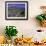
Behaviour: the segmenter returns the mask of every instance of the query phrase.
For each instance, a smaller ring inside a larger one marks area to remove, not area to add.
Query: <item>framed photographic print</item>
[[[8,20],[28,20],[28,1],[6,1],[5,4],[5,19]]]

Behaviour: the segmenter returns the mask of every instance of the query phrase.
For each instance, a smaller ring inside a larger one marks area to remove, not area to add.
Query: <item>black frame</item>
[[[5,20],[28,20],[28,1],[5,1]],[[8,19],[6,13],[6,3],[8,2],[26,2],[27,4],[27,15],[26,19]]]

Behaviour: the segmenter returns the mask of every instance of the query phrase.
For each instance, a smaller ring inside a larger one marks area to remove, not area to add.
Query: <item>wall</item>
[[[9,1],[7,0],[0,0],[0,35],[4,34],[5,29],[4,31],[6,25],[13,25],[17,27],[19,34],[18,32],[18,36],[21,36],[23,33],[24,36],[28,36],[28,37],[32,35],[32,34],[36,34],[36,30],[39,29],[41,29],[46,30],[46,28],[43,28],[39,26],[35,18],[35,16],[41,13],[40,6],[46,5],[46,0],[26,0],[24,1],[28,1],[29,5],[28,6],[28,12],[29,10],[28,14],[29,18],[28,16],[28,20],[7,20],[9,21],[5,20],[5,1]],[[14,0],[15,1],[17,0]],[[21,0],[21,1],[22,1],[23,0]],[[41,37],[41,36],[40,35],[40,37]],[[12,1],[12,0],[11,0],[11,1]]]

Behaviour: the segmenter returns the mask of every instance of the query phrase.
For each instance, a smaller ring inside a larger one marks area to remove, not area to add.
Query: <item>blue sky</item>
[[[8,7],[11,8],[11,7],[14,8],[12,7],[17,8],[25,8],[25,4],[8,4]]]

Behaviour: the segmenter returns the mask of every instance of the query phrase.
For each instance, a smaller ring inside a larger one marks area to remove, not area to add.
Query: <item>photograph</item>
[[[6,1],[5,4],[5,19],[8,20],[27,20],[28,18],[28,2],[26,1]]]

